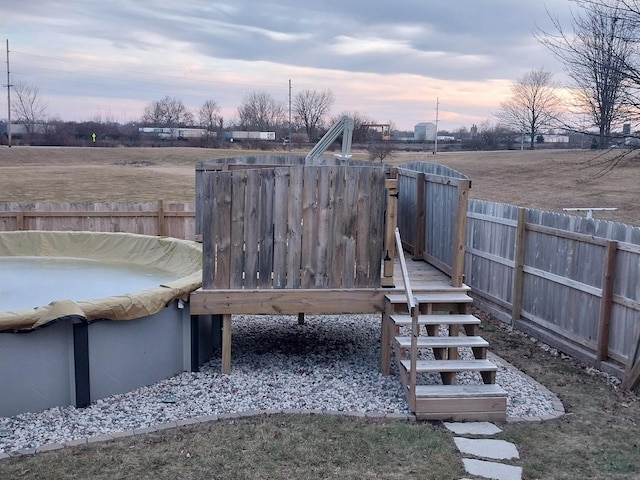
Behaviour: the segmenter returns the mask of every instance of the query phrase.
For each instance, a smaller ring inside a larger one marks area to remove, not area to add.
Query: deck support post
[[[385,310],[381,316],[381,359],[380,370],[383,375],[390,375],[390,370],[391,340],[390,329],[389,308],[385,306]]]
[[[222,373],[227,374],[231,372],[231,342],[232,338],[231,333],[232,322],[232,318],[231,314],[223,314],[222,317]]]

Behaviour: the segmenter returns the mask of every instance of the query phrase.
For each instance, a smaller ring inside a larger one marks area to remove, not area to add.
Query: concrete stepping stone
[[[503,440],[481,439],[470,439],[462,437],[454,437],[454,441],[459,450],[464,454],[498,460],[519,458],[519,454],[514,444]]]
[[[457,435],[494,435],[503,431],[495,425],[489,422],[444,422],[445,427]]]
[[[469,474],[494,480],[522,480],[522,467],[507,465],[493,462],[471,459],[463,459],[463,463],[467,473]]]

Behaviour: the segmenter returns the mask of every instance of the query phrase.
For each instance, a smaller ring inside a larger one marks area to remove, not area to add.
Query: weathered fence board
[[[384,223],[386,169],[345,166],[319,166],[308,165],[274,168],[201,172],[203,225],[208,226],[203,232],[203,288],[261,289],[278,288],[372,288],[380,285]],[[242,219],[244,226],[234,225]],[[237,212],[244,211],[242,218]],[[356,191],[347,191],[354,186]]]
[[[167,236],[191,240],[195,239],[195,206],[191,203],[171,202],[159,200],[156,202],[137,203],[129,202],[106,202],[100,203],[78,202],[42,202],[32,203],[4,202],[0,203],[0,231],[27,230],[120,232]]]
[[[471,183],[463,174],[445,166],[424,162],[411,162],[398,167],[398,216],[397,223],[406,249],[417,259],[423,259],[450,275],[452,285],[459,286],[463,284],[463,270],[465,243],[466,216],[468,195]]]
[[[471,199],[468,209],[467,219],[465,281],[481,301],[504,313],[502,318],[530,332],[543,334],[543,339],[560,348],[568,348],[596,366],[605,360],[618,362],[607,366],[620,376],[639,362],[638,342],[640,335],[640,228],[621,224],[536,210],[519,209],[515,206]]]

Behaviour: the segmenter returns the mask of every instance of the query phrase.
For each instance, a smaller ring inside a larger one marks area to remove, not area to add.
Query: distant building
[[[179,139],[202,138],[207,135],[207,130],[199,128],[189,128],[177,127],[173,128],[165,127],[139,127],[139,132],[144,135],[151,136],[156,136],[162,139],[176,138]],[[211,135],[215,135],[215,133],[210,133]]]
[[[11,122],[11,130],[12,136],[16,136],[20,137],[28,134],[28,130],[26,125]],[[30,126],[33,134],[45,134],[47,131],[47,125],[39,123]],[[7,134],[7,122],[0,122],[0,134]]]
[[[551,143],[558,144],[569,143],[569,135],[549,134],[540,134],[535,136],[535,143]],[[527,135],[523,135],[523,143],[530,143],[531,137]],[[542,140],[541,142],[538,140],[539,136]]]
[[[414,130],[414,141],[435,141],[436,137],[436,124],[429,122],[422,122],[415,125]]]

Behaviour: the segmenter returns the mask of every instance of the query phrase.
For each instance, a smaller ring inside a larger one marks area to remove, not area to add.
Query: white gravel
[[[395,370],[390,377],[379,374],[379,315],[307,316],[305,325],[298,325],[296,316],[233,316],[233,331],[232,374],[220,374],[219,353],[197,373],[184,373],[150,386],[100,400],[85,409],[71,407],[57,408],[0,419],[0,452],[6,453],[37,448],[46,444],[59,443],[111,433],[133,430],[192,417],[263,410],[295,410],[304,409],[345,412],[369,412],[409,414],[403,391]],[[508,392],[507,417],[537,417],[554,414],[554,396],[529,378],[498,361],[497,383]],[[480,383],[479,374],[458,376],[458,383]],[[439,376],[433,375],[421,382],[440,383]]]

